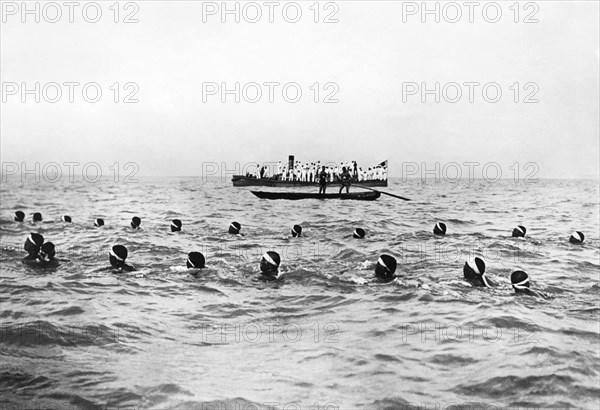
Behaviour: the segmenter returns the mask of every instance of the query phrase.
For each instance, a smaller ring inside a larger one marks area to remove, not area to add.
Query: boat
[[[290,188],[303,187],[319,187],[315,174],[314,181],[302,181],[294,179],[282,179],[282,175],[277,175],[269,177],[265,177],[261,178],[248,172],[246,175],[233,175],[232,182],[234,187],[258,186]],[[364,186],[371,187],[387,187],[388,183],[387,179],[358,180],[355,178],[350,182],[355,183],[359,183]],[[296,162],[294,156],[290,155],[288,159],[287,169],[294,169]],[[327,182],[327,186],[335,187],[339,187],[342,183],[338,180]],[[387,160],[377,165],[377,167],[383,167],[387,170]]]
[[[360,200],[373,201],[380,197],[380,192],[375,191],[348,193],[332,193],[320,194],[312,192],[279,192],[257,191],[250,191],[256,196],[262,199],[266,199],[275,200],[279,199],[290,200],[315,199],[330,199],[353,200]]]

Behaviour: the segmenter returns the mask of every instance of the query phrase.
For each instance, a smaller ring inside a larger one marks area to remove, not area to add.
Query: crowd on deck
[[[247,176],[251,176],[260,179],[273,179],[285,181],[318,182],[320,173],[322,172],[324,167],[328,178],[327,182],[334,182],[340,180],[344,168],[350,172],[353,181],[387,180],[387,161],[382,162],[376,166],[365,169],[359,167],[356,161],[347,161],[334,165],[331,163],[321,164],[320,161],[311,163],[304,163],[295,160],[293,168],[290,168],[279,161],[276,167],[269,172],[270,168],[269,166],[257,164],[255,174],[248,173]]]

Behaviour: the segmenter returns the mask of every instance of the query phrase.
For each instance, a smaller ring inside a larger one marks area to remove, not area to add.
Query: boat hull
[[[344,193],[341,194],[337,193],[317,194],[319,193],[285,192],[250,191],[256,196],[262,199],[266,199],[275,200],[279,199],[288,200],[317,199],[329,199],[352,200],[363,200],[370,201],[375,200],[380,197],[380,192],[366,192]]]
[[[320,185],[316,182],[294,181],[285,181],[267,178],[263,179],[252,177],[248,177],[240,175],[235,175],[232,177],[233,187],[248,186],[258,186],[290,188],[299,187],[317,187]],[[366,181],[358,181],[358,183],[364,186],[375,187],[387,187],[388,183],[387,180],[370,180]],[[326,184],[329,187],[339,187],[341,182],[337,181]]]

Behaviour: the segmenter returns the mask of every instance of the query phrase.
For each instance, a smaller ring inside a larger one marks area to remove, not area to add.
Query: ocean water
[[[413,199],[409,203],[385,195],[373,202],[347,201],[267,201],[253,197],[247,188],[233,188],[229,181],[188,178],[140,178],[138,183],[97,182],[24,183],[10,180],[1,185],[0,409],[143,409],[393,409],[600,408],[599,261],[599,181],[559,180],[442,183],[392,180],[387,190]],[[23,244],[29,232],[38,232],[56,244],[60,266],[44,270],[22,264]],[[500,284],[494,289],[471,288],[462,281],[462,265],[475,254],[485,258],[488,275]],[[261,254],[272,249],[281,254],[284,278],[273,283],[257,280]],[[372,282],[374,264],[383,252],[397,257],[399,280],[385,285]],[[533,287],[550,295],[549,300],[513,295],[509,275],[518,268],[527,271]],[[108,268],[108,250],[117,243],[126,245],[137,272],[116,274]],[[183,269],[189,251],[200,251],[206,255],[207,267],[196,278]],[[449,225],[446,237],[434,237],[432,227],[440,220]],[[574,230],[582,230],[587,238],[581,246],[567,241]],[[241,222],[244,237],[226,234],[231,221]],[[183,232],[171,234],[169,227],[171,218],[183,220]],[[515,225],[527,226],[527,238],[510,238]],[[12,214],[19,209],[27,212],[27,223],[13,223]],[[304,237],[291,239],[290,230],[295,223],[304,226]],[[134,214],[142,218],[142,230],[132,231],[128,225]],[[361,241],[350,237],[355,227],[364,227],[368,236]],[[33,225],[30,215],[39,210],[45,219]],[[96,216],[106,219],[104,228],[93,228]],[[59,222],[62,214],[72,215],[73,224]]]

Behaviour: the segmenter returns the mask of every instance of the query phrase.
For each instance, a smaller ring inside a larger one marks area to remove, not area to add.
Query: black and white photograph
[[[505,410],[600,409],[600,0],[416,0],[216,0],[0,0],[0,410]]]

